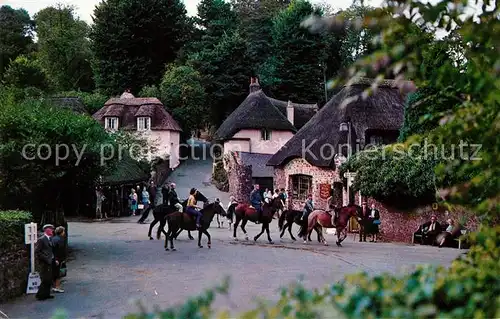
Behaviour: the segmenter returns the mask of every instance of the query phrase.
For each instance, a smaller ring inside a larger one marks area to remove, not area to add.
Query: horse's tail
[[[284,223],[288,214],[289,211],[288,210],[284,210],[279,217],[278,225],[279,227],[280,232],[283,229]]]

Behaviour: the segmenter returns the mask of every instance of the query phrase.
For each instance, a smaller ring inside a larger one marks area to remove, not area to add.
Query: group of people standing
[[[142,215],[138,222],[138,223],[143,224],[149,214],[150,210],[155,207],[156,193],[157,191],[155,186],[154,181],[150,181],[149,187],[145,185],[143,186],[139,185],[134,189],[133,187],[129,195],[129,204],[131,215],[134,216],[139,215],[142,211]]]
[[[264,202],[269,203],[275,198],[279,197],[282,201],[284,207],[287,199],[287,193],[284,188],[279,189],[281,190],[276,189],[273,194],[267,187],[263,193],[261,193],[260,184],[255,184],[250,196],[249,200],[251,205],[260,213],[262,210],[262,205]]]
[[[36,297],[39,300],[53,299],[54,297],[50,292],[63,293],[64,291],[61,287],[61,279],[66,272],[66,255],[67,251],[64,238],[66,236],[64,227],[60,226],[56,228],[52,224],[43,225],[43,230],[44,234],[37,241],[35,245],[35,254],[39,265],[41,281]]]

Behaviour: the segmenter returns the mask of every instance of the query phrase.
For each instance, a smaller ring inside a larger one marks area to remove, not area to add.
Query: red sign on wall
[[[322,199],[326,199],[330,197],[331,184],[321,184],[319,185],[320,193],[320,198]]]

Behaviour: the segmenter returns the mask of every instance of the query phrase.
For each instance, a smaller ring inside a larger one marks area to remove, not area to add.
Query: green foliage
[[[97,91],[92,92],[72,91],[61,92],[56,96],[65,97],[79,97],[83,102],[87,110],[91,114],[93,114],[103,107],[105,103],[109,98],[105,95]]]
[[[172,64],[168,68],[163,77],[160,88],[161,99],[166,107],[172,110],[174,117],[181,125],[184,132],[190,132],[198,128],[203,128],[208,121],[208,110],[206,107],[206,102],[207,96],[204,89],[202,75],[193,68],[189,66],[177,65]]]
[[[14,9],[7,5],[0,6],[0,80],[2,80],[4,71],[12,60],[16,59],[17,56],[30,53],[33,49],[33,35],[34,23],[25,9]]]
[[[271,87],[274,95],[281,99],[307,103],[318,101],[323,95],[323,90],[320,84],[323,82],[323,67],[321,67],[325,59],[325,43],[322,35],[311,34],[307,29],[301,27],[300,22],[313,13],[320,14],[321,12],[313,7],[309,2],[301,0],[293,0],[287,8],[276,15],[273,21],[272,33],[274,60],[276,64],[274,67],[275,72],[274,76],[279,82]]]
[[[20,55],[13,61],[9,65],[4,74],[4,78],[3,83],[7,86],[23,89],[30,87],[36,88],[42,90],[46,90],[48,87],[48,81],[46,75],[42,69],[39,62],[32,56],[28,56]]]
[[[95,58],[93,67],[97,86],[110,95],[122,93],[124,89],[131,88],[132,92],[136,93],[144,86],[158,83],[164,72],[164,66],[176,59],[178,52],[186,40],[185,36],[189,31],[189,25],[183,1],[177,0],[107,0],[100,3],[94,11],[94,22],[90,36],[92,43],[92,50]]]
[[[44,201],[38,202],[42,198],[40,192],[50,191],[54,197],[57,189],[66,187],[64,183],[79,184],[85,184],[93,181],[111,167],[112,161],[105,162],[109,165],[101,165],[101,145],[115,145],[113,140],[94,119],[86,115],[77,115],[71,111],[62,109],[48,105],[41,101],[29,100],[22,102],[16,102],[7,98],[1,102],[2,108],[0,115],[0,185],[3,190],[0,200],[0,204],[4,207],[23,207],[33,204],[30,200],[37,201],[39,210],[53,203]],[[41,148],[37,155],[37,148],[44,143],[49,147]],[[57,157],[57,150],[59,150],[59,161]],[[58,149],[58,145],[63,145]]]
[[[48,7],[38,12],[35,16],[40,62],[52,82],[52,85],[58,90],[71,90],[80,89],[86,91],[92,90],[94,86],[92,77],[90,44],[88,40],[89,26],[83,21],[78,19],[75,15],[74,7],[58,5],[57,7]]]
[[[360,152],[352,156],[345,164],[341,166],[340,172],[341,176],[347,171],[357,172],[353,187],[355,190],[359,190],[365,196],[371,197],[394,206],[403,207],[409,207],[421,205],[435,200],[435,195],[436,191],[435,184],[434,168],[437,160],[433,158],[433,154],[426,154],[424,149],[416,148],[408,149],[402,144],[394,144],[387,146],[374,148]]]
[[[138,97],[155,97],[159,99],[161,99],[161,93],[159,88],[155,85],[150,85],[152,86],[147,86],[143,87],[139,93]]]
[[[0,249],[7,249],[13,245],[24,244],[24,225],[33,221],[31,213],[23,211],[0,211],[0,232],[3,234],[0,237]]]

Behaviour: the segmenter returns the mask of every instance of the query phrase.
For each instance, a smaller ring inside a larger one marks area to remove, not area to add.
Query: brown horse
[[[255,208],[246,203],[239,204],[234,210],[234,214],[236,218],[233,230],[233,238],[238,241],[236,233],[238,226],[241,220],[241,229],[245,235],[245,239],[249,240],[245,227],[248,221],[256,222],[260,222],[262,225],[261,232],[253,238],[255,242],[266,230],[269,244],[274,244],[270,236],[269,224],[272,222],[274,214],[279,210],[283,208],[283,204],[280,198],[277,197],[271,200],[270,204],[264,203],[262,207],[262,212],[260,216]]]
[[[167,215],[168,230],[165,241],[165,250],[169,250],[167,246],[170,240],[170,249],[174,251],[176,250],[173,245],[173,239],[179,230],[185,230],[192,231],[197,230],[195,222],[195,218],[186,213],[177,212]],[[209,204],[199,211],[202,213],[201,226],[198,230],[198,247],[203,248],[201,241],[202,233],[206,235],[208,239],[207,247],[211,249],[211,237],[207,230],[210,226],[215,214],[219,214],[225,216],[225,211],[221,205],[218,199],[214,202]]]
[[[331,214],[323,210],[315,210],[309,214],[308,221],[308,228],[302,228],[299,237],[305,238],[306,234],[310,233],[314,228],[319,226],[319,230],[323,230],[323,228],[336,228],[337,240],[336,244],[340,247],[342,242],[347,236],[346,228],[348,221],[351,216],[359,219],[361,217],[362,211],[361,207],[356,205],[348,205],[338,209],[338,218],[335,225],[333,223]],[[326,240],[322,232],[323,243],[327,245]]]

